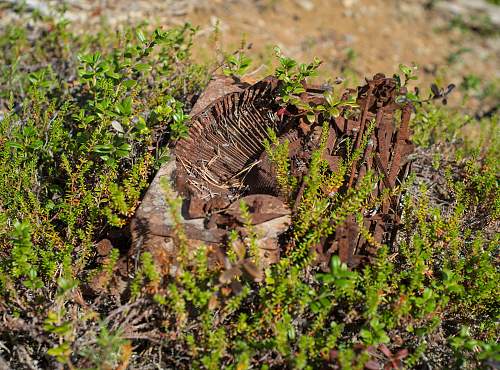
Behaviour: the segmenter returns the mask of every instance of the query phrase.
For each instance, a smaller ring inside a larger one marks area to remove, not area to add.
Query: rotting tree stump
[[[322,120],[315,124],[309,124],[294,107],[285,107],[295,114],[277,114],[284,111],[277,102],[280,81],[271,76],[253,85],[238,84],[227,78],[213,80],[195,106],[189,126],[189,137],[178,141],[173,147],[171,159],[161,167],[136,213],[132,225],[133,245],[129,255],[134,261],[144,250],[151,253],[162,273],[176,274],[178,253],[174,241],[176,232],[170,209],[160,185],[160,179],[166,177],[171,185],[173,195],[180,196],[183,200],[177,211],[181,216],[181,224],[193,250],[202,244],[208,245],[212,256],[211,261],[224,269],[226,273],[221,275],[221,283],[245,272],[256,281],[262,279],[262,269],[280,259],[280,237],[290,226],[292,211],[279,190],[273,165],[264,150],[263,141],[268,137],[267,128],[275,130],[280,138],[289,140],[290,171],[302,185],[294,196],[295,202],[300,202],[309,161],[313,151],[319,147]],[[402,183],[409,173],[410,163],[408,157],[414,148],[410,140],[409,121],[413,106],[407,102],[401,104],[396,102],[398,92],[396,81],[379,74],[357,89],[357,109],[349,114],[343,109],[340,116],[329,121],[329,135],[323,157],[327,161],[331,171],[337,170],[339,161],[347,156],[347,142],[351,143],[350,151],[360,148],[363,137],[369,134],[368,143],[357,161],[349,168],[343,185],[337,191],[345,192],[350,188],[356,188],[369,170],[381,175],[372,193],[373,198],[381,195],[385,188],[391,190]],[[315,247],[319,262],[325,267],[332,254],[338,254],[351,268],[371,258],[380,244],[390,244],[394,241],[401,215],[399,195],[394,193],[384,198],[379,207],[364,211],[363,226],[372,236],[369,241],[364,238],[353,215],[337,226],[334,234]],[[249,258],[245,250],[245,221],[239,205],[242,199],[249,205],[250,219],[258,235],[259,267]],[[237,230],[240,239],[232,242],[239,259],[237,263],[229,263],[223,250],[230,236],[230,230]],[[301,95],[301,99],[318,104],[324,103],[323,88],[306,85],[306,92]]]

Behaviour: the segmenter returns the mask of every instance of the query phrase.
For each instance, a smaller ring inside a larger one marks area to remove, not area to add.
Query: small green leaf
[[[121,78],[121,75],[118,73],[114,71],[109,70],[105,72],[106,76],[110,77],[111,78],[116,79],[116,80]]]
[[[123,81],[122,84],[125,88],[129,89],[135,86],[136,86],[137,82],[137,81],[130,79]]]
[[[340,113],[340,110],[336,107],[331,107],[328,112],[329,112],[330,116],[334,117],[335,118],[339,117]]]
[[[399,65],[399,69],[403,74],[407,75],[411,75],[412,71],[413,70],[409,67],[403,64],[401,64]]]
[[[316,119],[316,114],[315,116],[314,112],[311,112],[307,114],[307,119],[310,123],[314,123]]]
[[[140,72],[150,71],[153,68],[148,64],[143,63],[139,63],[135,65],[134,68],[135,71]]]
[[[9,141],[6,143],[6,147],[10,149],[10,148],[19,149],[23,149],[24,147],[24,146],[16,142],[10,141]]]
[[[136,33],[136,35],[139,41],[144,44],[146,43],[146,39],[144,33],[143,34],[142,30],[137,30]]]

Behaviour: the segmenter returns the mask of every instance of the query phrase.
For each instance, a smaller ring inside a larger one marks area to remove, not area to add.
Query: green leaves
[[[43,68],[39,70],[30,74],[29,73],[28,79],[31,84],[34,88],[44,88],[46,89],[50,87],[54,84],[54,82],[50,80],[48,75],[46,74],[50,74],[51,70],[47,68]]]
[[[7,63],[16,75],[11,77],[20,84],[0,84],[0,99],[11,96],[7,111],[0,119],[0,245],[6,254],[0,266],[0,285],[7,281],[18,290],[46,288],[55,290],[56,274],[64,258],[72,255],[76,275],[93,256],[93,241],[108,229],[110,224],[120,226],[135,207],[155,163],[154,126],[161,124],[155,119],[154,108],[168,106],[161,114],[162,124],[172,126],[172,137],[178,138],[187,135],[186,116],[182,104],[171,96],[183,97],[198,87],[201,68],[186,62],[194,29],[189,26],[151,33],[135,29],[118,33],[83,36],[77,39],[61,26],[50,24],[51,31],[43,31],[47,23],[11,36],[19,40],[16,53],[23,53],[26,57],[16,61],[6,54],[3,38],[0,42],[0,62]],[[148,82],[151,72],[156,76],[153,83]],[[39,36],[26,38],[29,32],[35,32]],[[47,67],[39,68],[41,60]],[[16,219],[24,221],[14,225]],[[119,44],[124,48],[112,47]]]
[[[121,143],[121,145],[118,141],[116,145],[110,144],[102,144],[96,145],[94,151],[98,154],[100,158],[107,162],[107,161],[114,160],[127,157],[129,154],[131,149],[131,145],[127,143]]]
[[[127,97],[124,99],[115,106],[115,110],[122,116],[129,117],[132,113],[132,99],[131,97]]]
[[[380,322],[378,318],[373,318],[369,323],[369,327],[360,330],[360,335],[363,339],[364,343],[368,345],[375,345],[383,343],[389,343],[390,339],[384,329],[385,327],[384,323]]]
[[[100,62],[101,58],[101,53],[97,51],[95,53],[91,54],[82,54],[78,55],[78,60],[83,63],[89,66],[90,67],[94,67]]]
[[[414,74],[418,69],[419,68],[415,65],[414,64],[411,68],[403,64],[399,64],[399,69],[403,74],[405,79],[403,84],[401,85],[403,86],[407,86],[408,82],[413,80],[417,80],[418,78],[419,77]]]
[[[283,142],[279,142],[276,134],[273,130],[269,128],[267,133],[269,138],[263,141],[263,145],[271,161],[276,167],[276,172],[277,182],[280,188],[281,193],[289,200],[297,186],[297,179],[293,177],[290,173],[289,146],[288,139]]]
[[[72,352],[72,350],[69,342],[63,342],[63,343],[57,346],[53,347],[48,350],[47,349],[47,354],[56,358],[58,362],[63,363],[65,363]]]
[[[224,74],[227,76],[235,76],[239,77],[243,76],[250,66],[252,61],[248,56],[246,56],[241,50],[234,54],[230,55],[226,57],[225,64],[222,69]]]
[[[305,91],[303,85],[307,78],[317,75],[317,70],[321,63],[319,59],[315,58],[312,63],[299,65],[296,61],[281,54],[281,50],[277,47],[274,48],[275,52],[280,64],[275,71],[275,75],[279,80],[283,82],[280,92],[280,97],[283,105],[290,103],[296,105],[301,104],[300,100],[297,96]],[[311,115],[310,119],[314,119]]]
[[[471,329],[466,326],[462,326],[458,334],[449,338],[448,340],[456,355],[459,360],[457,364],[459,366],[466,367],[467,362],[467,353],[476,353],[478,357],[483,360],[488,360],[491,362],[498,362],[500,358],[499,352],[500,348],[499,344],[494,340],[487,341],[474,339],[472,336]]]
[[[349,270],[346,264],[341,262],[339,256],[335,255],[331,257],[330,266],[330,271],[327,273],[322,273],[316,274],[316,278],[322,285],[322,287],[315,299],[311,305],[311,309],[314,313],[329,312],[342,297],[353,295],[354,290],[358,277],[357,273]]]
[[[90,54],[78,55],[78,59],[81,63],[78,72],[79,75],[82,80],[88,82],[93,81],[95,86],[95,79],[100,76],[105,76],[105,74],[109,69],[109,65],[107,61],[101,62],[101,54],[98,52],[94,52],[96,53]]]
[[[151,71],[152,67],[148,64],[144,63],[138,63],[134,65],[133,69],[137,72],[144,72]]]
[[[182,103],[171,96],[166,95],[160,98],[158,104],[154,109],[151,116],[150,115],[151,124],[169,124],[169,129],[170,137],[172,140],[176,140],[187,137],[188,129],[186,123],[189,118],[189,116],[184,113]]]
[[[421,297],[414,297],[412,298],[415,305],[416,316],[419,317],[434,312],[437,306],[436,298],[435,294],[431,288],[425,288],[423,293]]]
[[[142,44],[146,44],[147,42],[146,38],[143,32],[141,32],[143,31],[139,29],[136,31],[136,35],[138,39]]]
[[[356,100],[356,96],[350,96],[343,101],[340,96],[335,95],[332,91],[325,91],[324,95],[326,102],[325,104],[313,105],[309,103],[302,101],[298,95],[306,91],[304,85],[308,77],[312,77],[317,75],[317,70],[321,64],[320,60],[315,58],[310,64],[298,64],[295,60],[282,56],[281,52],[279,48],[275,48],[275,51],[281,65],[276,68],[275,74],[277,78],[283,82],[280,91],[280,104],[283,106],[290,104],[298,108],[300,113],[304,115],[309,123],[315,123],[319,114],[323,114],[326,119],[335,118],[339,116],[343,108],[353,108],[357,107]]]
[[[350,271],[345,263],[342,263],[340,259],[337,255],[333,255],[331,259],[330,266],[330,272],[325,274],[318,274],[317,277],[319,280],[326,284],[333,284],[337,287],[341,289],[353,287],[355,282],[356,274]]]
[[[38,277],[38,268],[37,266],[38,258],[31,240],[31,227],[29,223],[25,221],[23,222],[15,221],[14,225],[14,229],[11,235],[13,246],[11,253],[11,266],[10,270],[14,277],[22,277],[26,279],[22,281],[24,286],[33,290],[41,288],[43,284],[42,280]]]
[[[339,117],[343,108],[354,108],[358,107],[356,100],[356,96],[350,95],[346,100],[342,100],[341,97],[336,96],[333,92],[329,91],[325,91],[324,96],[326,101],[326,105],[319,105],[314,107],[315,111],[323,113],[327,119]]]

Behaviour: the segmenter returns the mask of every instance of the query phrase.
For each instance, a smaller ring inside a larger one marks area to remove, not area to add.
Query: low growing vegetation
[[[331,198],[319,186],[341,184],[344,172],[327,175],[319,152],[312,157],[306,190],[291,227],[295,249],[283,252],[279,263],[267,269],[262,283],[241,278],[230,285],[219,283],[219,272],[208,270],[207,247],[200,247],[192,257],[183,252],[182,273],[175,278],[158,274],[150,254],[142,254],[137,271],[131,272],[128,294],[118,296],[110,283],[97,295],[88,295],[85,288],[98,272],[110,282],[118,260],[128,249],[127,225],[156,169],[169,157],[164,144],[187,134],[186,123],[191,104],[207,81],[207,68],[190,59],[194,29],[189,25],[151,32],[140,26],[111,34],[104,31],[91,36],[75,36],[64,21],[30,19],[0,30],[0,325],[0,360],[15,368],[79,368],[83,369],[168,368],[246,369],[251,368],[345,369],[448,368],[494,368],[500,362],[498,342],[498,262],[500,195],[498,190],[500,147],[498,116],[493,114],[477,120],[432,100],[423,102],[415,93],[404,97],[415,102],[416,110],[412,121],[416,150],[413,176],[405,185],[403,225],[394,246],[380,246],[377,258],[370,264],[351,270],[334,255],[327,272],[314,268],[310,245],[335,231],[314,222],[319,214],[341,219],[344,215],[357,212],[367,202],[373,180],[368,174],[358,191]],[[291,87],[282,97],[293,100],[294,89],[320,65],[318,61],[302,66],[281,55],[276,75]],[[250,61],[240,53],[231,55],[223,69],[226,74],[242,73]],[[297,186],[287,172],[286,155],[273,154],[283,170],[279,180],[286,192]],[[115,246],[106,258],[99,258],[98,242],[107,236]],[[408,84],[415,77],[413,69],[402,66],[401,84]],[[189,249],[180,227],[176,240],[181,251]],[[236,256],[230,241],[227,246],[228,256]],[[332,96],[331,115],[339,104]],[[314,120],[313,107],[307,119]]]

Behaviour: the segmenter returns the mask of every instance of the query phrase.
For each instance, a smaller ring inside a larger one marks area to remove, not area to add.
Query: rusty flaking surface
[[[333,171],[339,158],[337,153],[345,153],[341,145],[334,144],[346,136],[352,138],[355,151],[361,144],[362,138],[368,134],[369,122],[374,122],[374,127],[360,161],[352,163],[347,184],[338,191],[345,191],[349,188],[358,186],[368,171],[373,171],[381,177],[371,195],[372,199],[382,195],[385,189],[390,191],[391,196],[384,197],[380,207],[363,210],[364,214],[363,226],[373,236],[373,240],[365,240],[353,215],[348,216],[344,223],[336,227],[335,235],[316,248],[323,262],[336,252],[342,260],[351,266],[355,266],[374,255],[381,244],[392,245],[399,225],[402,211],[400,204],[400,194],[394,194],[394,188],[400,185],[409,174],[411,163],[408,156],[415,150],[410,138],[409,122],[413,107],[407,102],[400,104],[396,102],[398,92],[395,80],[379,74],[359,88],[357,102],[361,110],[358,119],[352,120],[341,117],[335,118],[335,124],[331,128],[325,155]]]
[[[276,79],[269,77],[239,92],[228,94],[218,100],[192,118],[188,138],[179,141],[175,147],[175,152],[178,166],[177,181],[177,188],[190,195],[195,195],[203,199],[210,199],[219,196],[235,199],[246,189],[245,179],[257,160],[264,150],[263,142],[267,137],[267,129],[279,130],[278,119],[275,113],[277,105],[274,101],[278,84]]]
[[[280,108],[277,102],[279,83],[274,77],[269,77],[253,85],[246,87],[227,80],[218,83],[217,92],[209,86],[200,100],[206,107],[197,106],[189,126],[189,137],[176,143],[171,160],[161,168],[144,199],[132,224],[133,239],[132,258],[144,250],[150,251],[165,269],[166,273],[175,273],[177,252],[172,241],[176,234],[175,223],[159,182],[165,176],[172,185],[172,196],[179,196],[184,200],[177,211],[181,216],[181,223],[193,249],[200,244],[210,245],[213,263],[223,269],[221,283],[245,272],[256,280],[261,280],[263,268],[278,261],[282,248],[293,248],[293,242],[279,240],[289,227],[293,213],[297,211],[304,190],[309,161],[314,150],[319,148],[324,118],[320,116],[315,124],[309,124],[295,107]],[[349,215],[340,225],[334,225],[335,233],[315,246],[319,264],[326,268],[332,255],[336,254],[352,267],[370,260],[382,243],[392,245],[401,219],[400,195],[393,190],[403,182],[410,170],[409,154],[414,150],[410,137],[409,123],[412,107],[408,102],[397,103],[398,90],[395,80],[379,74],[357,89],[357,108],[343,108],[339,117],[329,121],[329,135],[322,155],[332,172],[347,158],[349,150],[364,149],[358,161],[352,162],[342,186],[333,191],[345,194],[351,188],[356,189],[369,171],[380,175],[380,179],[372,191],[371,200],[387,192],[378,206],[362,210],[364,228],[368,233],[362,231],[354,215]],[[268,138],[268,128],[277,132],[280,141],[289,140],[290,171],[299,184],[296,194],[282,194],[277,182],[274,166],[264,149],[263,141]],[[261,258],[258,263],[248,258],[248,237],[245,224],[254,224]],[[316,104],[324,104],[323,87],[306,86],[306,91],[300,98]],[[222,246],[228,242],[231,229],[237,232],[238,240],[232,240],[233,249],[239,250],[237,262],[229,263]],[[241,216],[240,200],[244,200],[248,207],[250,219]],[[225,94],[218,99],[213,95],[226,90]],[[361,149],[362,142],[367,138],[369,143]],[[345,91],[345,98],[354,91]]]

